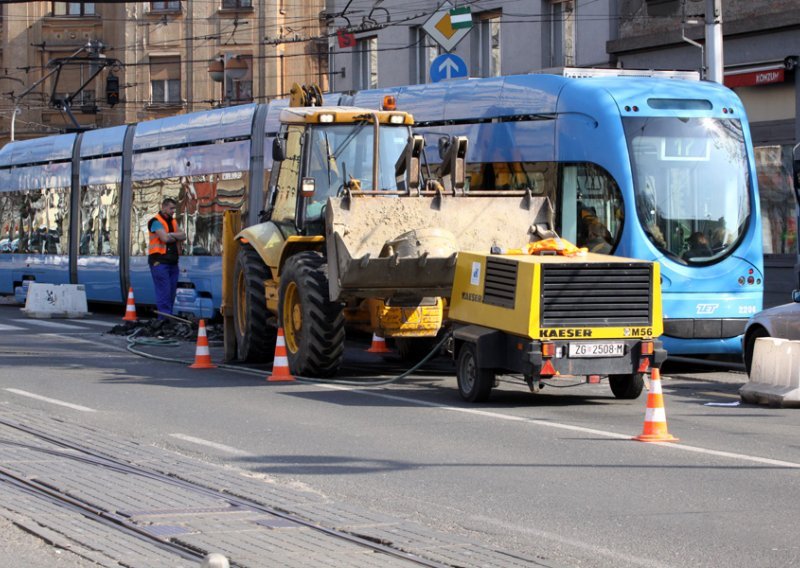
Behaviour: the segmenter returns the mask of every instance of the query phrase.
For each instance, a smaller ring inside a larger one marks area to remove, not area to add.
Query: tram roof
[[[133,151],[173,146],[216,140],[250,137],[253,117],[257,108],[258,104],[249,104],[167,117],[137,124],[133,145]]]
[[[6,144],[0,151],[0,167],[71,159],[76,133],[65,134],[17,141]]]
[[[605,91],[619,102],[636,98],[645,98],[651,94],[691,99],[705,98],[714,102],[715,107],[729,104],[730,98],[728,88],[713,83],[660,76],[614,76],[572,77],[550,74],[527,74],[488,78],[444,81],[437,83],[361,91],[345,99],[347,103],[366,108],[379,108],[383,97],[390,94],[396,97],[398,110],[410,112],[420,122],[434,122],[472,119],[482,117],[493,117],[555,114],[559,109],[559,99],[566,90],[589,92]]]
[[[107,155],[112,154],[119,154],[122,152],[125,133],[127,126],[122,125],[118,126],[99,129],[85,132],[81,142],[80,154],[82,158]]]

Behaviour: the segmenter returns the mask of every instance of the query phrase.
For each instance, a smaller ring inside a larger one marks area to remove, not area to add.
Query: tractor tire
[[[495,375],[494,371],[487,369],[482,369],[478,367],[475,347],[472,343],[464,343],[459,350],[457,365],[457,380],[459,393],[464,400],[468,402],[485,402],[488,400],[495,382]]]
[[[642,373],[632,373],[634,374],[612,375],[609,376],[609,384],[613,394],[617,398],[627,400],[637,399],[640,395],[644,386],[644,379]]]
[[[408,364],[415,365],[428,355],[438,342],[438,337],[407,338],[401,337],[395,337],[395,344],[399,355],[403,362]]]
[[[279,321],[284,331],[289,368],[293,374],[303,377],[329,377],[336,374],[343,358],[345,337],[345,322],[342,304],[329,301],[327,266],[321,254],[314,252],[302,252],[288,258],[281,273],[279,296]]]
[[[249,362],[270,362],[274,356],[277,332],[274,315],[267,310],[264,282],[270,278],[270,271],[256,251],[251,246],[241,246],[235,262],[233,299],[234,325],[238,360]]]

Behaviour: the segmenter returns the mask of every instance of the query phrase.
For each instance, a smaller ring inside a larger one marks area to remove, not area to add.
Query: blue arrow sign
[[[443,80],[464,77],[468,77],[468,70],[466,64],[462,58],[454,54],[446,53],[435,58],[431,64],[430,71],[430,77],[432,82],[438,82]]]

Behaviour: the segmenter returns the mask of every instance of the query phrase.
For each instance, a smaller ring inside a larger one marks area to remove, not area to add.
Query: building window
[[[53,2],[52,7],[53,15],[58,16],[91,16],[96,14],[94,2]]]
[[[764,254],[794,254],[797,249],[797,220],[795,216],[794,199],[792,188],[792,145],[771,145],[754,147],[762,216],[763,248]]]
[[[501,52],[500,19],[501,15],[499,11],[477,13],[473,17],[474,25],[471,41],[471,51],[472,75],[478,77],[492,77],[501,75]]]
[[[411,67],[410,82],[413,84],[426,84],[429,80],[430,67],[433,61],[440,53],[440,49],[436,43],[424,30],[421,26],[416,26],[411,28],[411,42],[415,50],[415,55],[411,62]]]
[[[181,7],[179,0],[171,0],[169,1],[156,1],[150,2],[150,10],[155,12],[156,11],[179,11]]]
[[[677,0],[646,0],[647,11],[647,15],[651,17],[666,17],[679,15],[682,3]]]
[[[253,100],[252,88],[253,87],[252,64],[252,54],[225,54],[226,65],[224,74],[225,88],[225,100],[226,104],[236,104],[250,102]]]
[[[151,102],[157,104],[181,104],[180,58],[177,56],[150,56]]]
[[[359,88],[365,89],[378,87],[378,62],[377,37],[361,38],[357,42],[355,51],[356,61],[356,71],[359,82]]]
[[[252,0],[222,0],[222,9],[248,9],[252,8]]]
[[[56,84],[52,86],[54,100],[60,105],[66,105],[69,97],[74,96],[69,105],[72,109],[85,107],[89,110],[96,103],[95,99],[96,79],[86,86],[79,92],[78,90],[95,71],[95,67],[90,64],[74,62],[69,63],[72,54],[67,52],[53,52],[54,59],[60,59],[66,62],[62,67],[60,73],[51,79]]]

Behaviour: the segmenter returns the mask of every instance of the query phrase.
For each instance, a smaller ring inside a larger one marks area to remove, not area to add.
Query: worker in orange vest
[[[154,284],[157,308],[160,313],[171,314],[176,294],[179,271],[180,243],[186,240],[186,233],[182,230],[178,229],[177,222],[174,218],[177,204],[173,198],[165,198],[162,202],[160,212],[148,222],[149,239],[148,260]],[[166,319],[161,314],[158,319]]]

